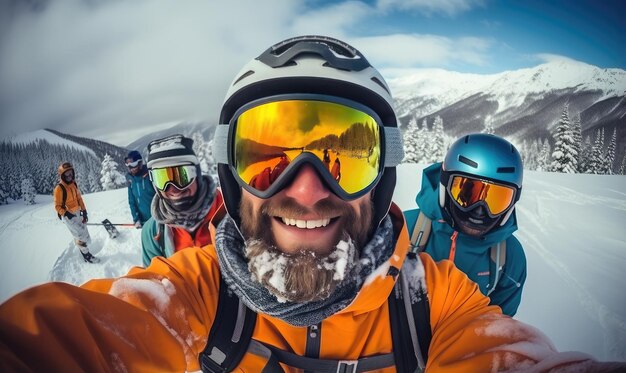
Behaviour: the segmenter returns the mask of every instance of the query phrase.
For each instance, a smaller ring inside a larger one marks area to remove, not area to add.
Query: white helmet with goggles
[[[268,198],[286,186],[304,162],[316,168],[323,182],[338,196],[347,200],[358,198],[373,189],[374,216],[377,225],[387,213],[395,185],[395,167],[403,158],[402,141],[389,89],[380,73],[372,67],[360,52],[344,42],[324,36],[302,36],[285,40],[271,47],[244,67],[234,80],[228,91],[222,108],[214,142],[214,152],[226,208],[233,219],[239,224],[239,204],[241,196],[241,187],[261,198]]]

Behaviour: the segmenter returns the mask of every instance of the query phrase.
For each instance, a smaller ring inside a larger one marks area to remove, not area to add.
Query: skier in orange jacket
[[[76,246],[83,258],[85,262],[94,263],[98,263],[99,259],[92,255],[89,250],[88,245],[91,241],[90,235],[86,225],[88,218],[88,214],[79,189],[75,180],[75,172],[71,163],[67,162],[63,162],[58,168],[59,182],[55,187],[53,193],[55,209],[59,218],[63,221],[74,238]]]

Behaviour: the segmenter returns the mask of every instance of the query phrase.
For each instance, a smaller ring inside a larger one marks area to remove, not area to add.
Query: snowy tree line
[[[617,143],[617,128],[613,128],[611,139],[606,141],[604,128],[595,129],[593,137],[588,136],[583,139],[581,121],[579,114],[570,117],[568,105],[565,105],[552,139],[540,138],[529,141],[525,140],[518,148],[522,157],[525,169],[530,170],[571,173],[610,174],[625,174],[626,160],[626,155],[620,160],[616,159]],[[456,139],[445,134],[442,117],[436,116],[430,128],[425,118],[420,126],[416,117],[411,118],[403,135],[405,156],[403,163],[433,163],[443,161],[449,145]],[[492,121],[486,118],[483,133],[495,134]]]
[[[200,131],[197,131],[192,134],[191,138],[194,140],[193,149],[197,156],[199,160],[202,173],[211,176],[216,183],[219,183],[217,172],[217,165],[213,156],[213,139],[206,141],[204,137]]]
[[[126,186],[126,168],[123,162],[127,153],[126,149],[115,147],[99,141],[62,134],[55,131],[50,131],[73,141],[80,140],[81,145],[97,147],[96,154],[102,153],[101,159],[90,153],[65,145],[51,144],[44,140],[26,144],[6,142],[0,142],[0,165],[3,171],[0,175],[0,204],[6,204],[9,198],[14,200],[23,199],[25,203],[34,203],[34,195],[39,194],[52,194],[54,187],[59,182],[58,167],[62,162],[70,161],[75,169],[76,181],[82,193],[88,193],[114,189]],[[202,172],[213,177],[217,182],[217,169],[212,152],[212,140],[206,141],[199,131],[191,135],[194,142],[194,149],[199,159]]]
[[[97,192],[103,190],[101,179],[102,161],[92,154],[66,145],[51,144],[44,140],[27,144],[4,142],[0,142],[0,166],[3,171],[0,175],[0,204],[6,203],[8,198],[15,200],[24,198],[23,188],[23,181],[29,179],[36,194],[52,194],[54,187],[59,182],[58,167],[62,162],[70,161],[74,167],[77,183],[83,193]],[[125,186],[125,182],[118,186]],[[31,190],[29,187],[24,190]]]
[[[531,142],[524,141],[520,150],[526,169],[533,170],[569,173],[608,174],[606,175],[618,174],[625,175],[625,169],[626,155],[620,160],[616,159],[617,141],[617,128],[613,128],[612,134],[607,143],[604,126],[594,131],[593,136],[588,136],[583,139],[580,115],[570,116],[568,104],[563,109],[554,134],[554,147],[552,147],[548,139],[536,139]]]
[[[415,117],[410,119],[406,130],[404,134],[404,147],[405,157],[403,162],[408,163],[433,163],[443,161],[445,155],[448,147],[453,140],[444,134],[443,121],[440,116],[436,116],[430,129],[425,118],[420,127]]]

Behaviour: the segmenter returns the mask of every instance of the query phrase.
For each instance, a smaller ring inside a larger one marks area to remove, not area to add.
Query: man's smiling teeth
[[[315,228],[324,227],[328,225],[331,219],[309,220],[301,220],[281,217],[282,222],[287,225],[294,226],[301,228],[313,229]]]

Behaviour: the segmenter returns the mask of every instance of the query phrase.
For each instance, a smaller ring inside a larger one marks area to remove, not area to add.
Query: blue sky
[[[461,72],[494,73],[537,65],[552,56],[563,56],[605,68],[626,68],[626,1],[620,0],[603,1],[559,0],[543,1],[537,0],[515,1],[427,1],[423,0],[409,1],[389,1],[365,2],[373,7],[387,7],[385,12],[357,25],[350,31],[362,36],[401,34],[436,35],[452,39],[475,38],[483,42],[485,47],[474,49],[481,56],[480,60],[457,59],[451,58],[447,61],[439,60],[432,64],[415,64],[421,67],[440,67]],[[334,2],[322,2],[327,5]]]
[[[146,132],[182,121],[215,121],[226,91],[232,79],[243,65],[274,43],[289,37],[305,34],[323,34],[344,40],[356,47],[388,78],[407,75],[416,68],[440,68],[467,73],[490,74],[532,66],[554,59],[570,58],[604,68],[626,68],[626,0],[556,0],[552,1],[428,0],[325,1],[321,0],[239,0],[219,1],[197,0],[63,0],[18,0],[0,3],[0,138],[41,128],[52,128],[62,132],[104,140],[124,146]]]

